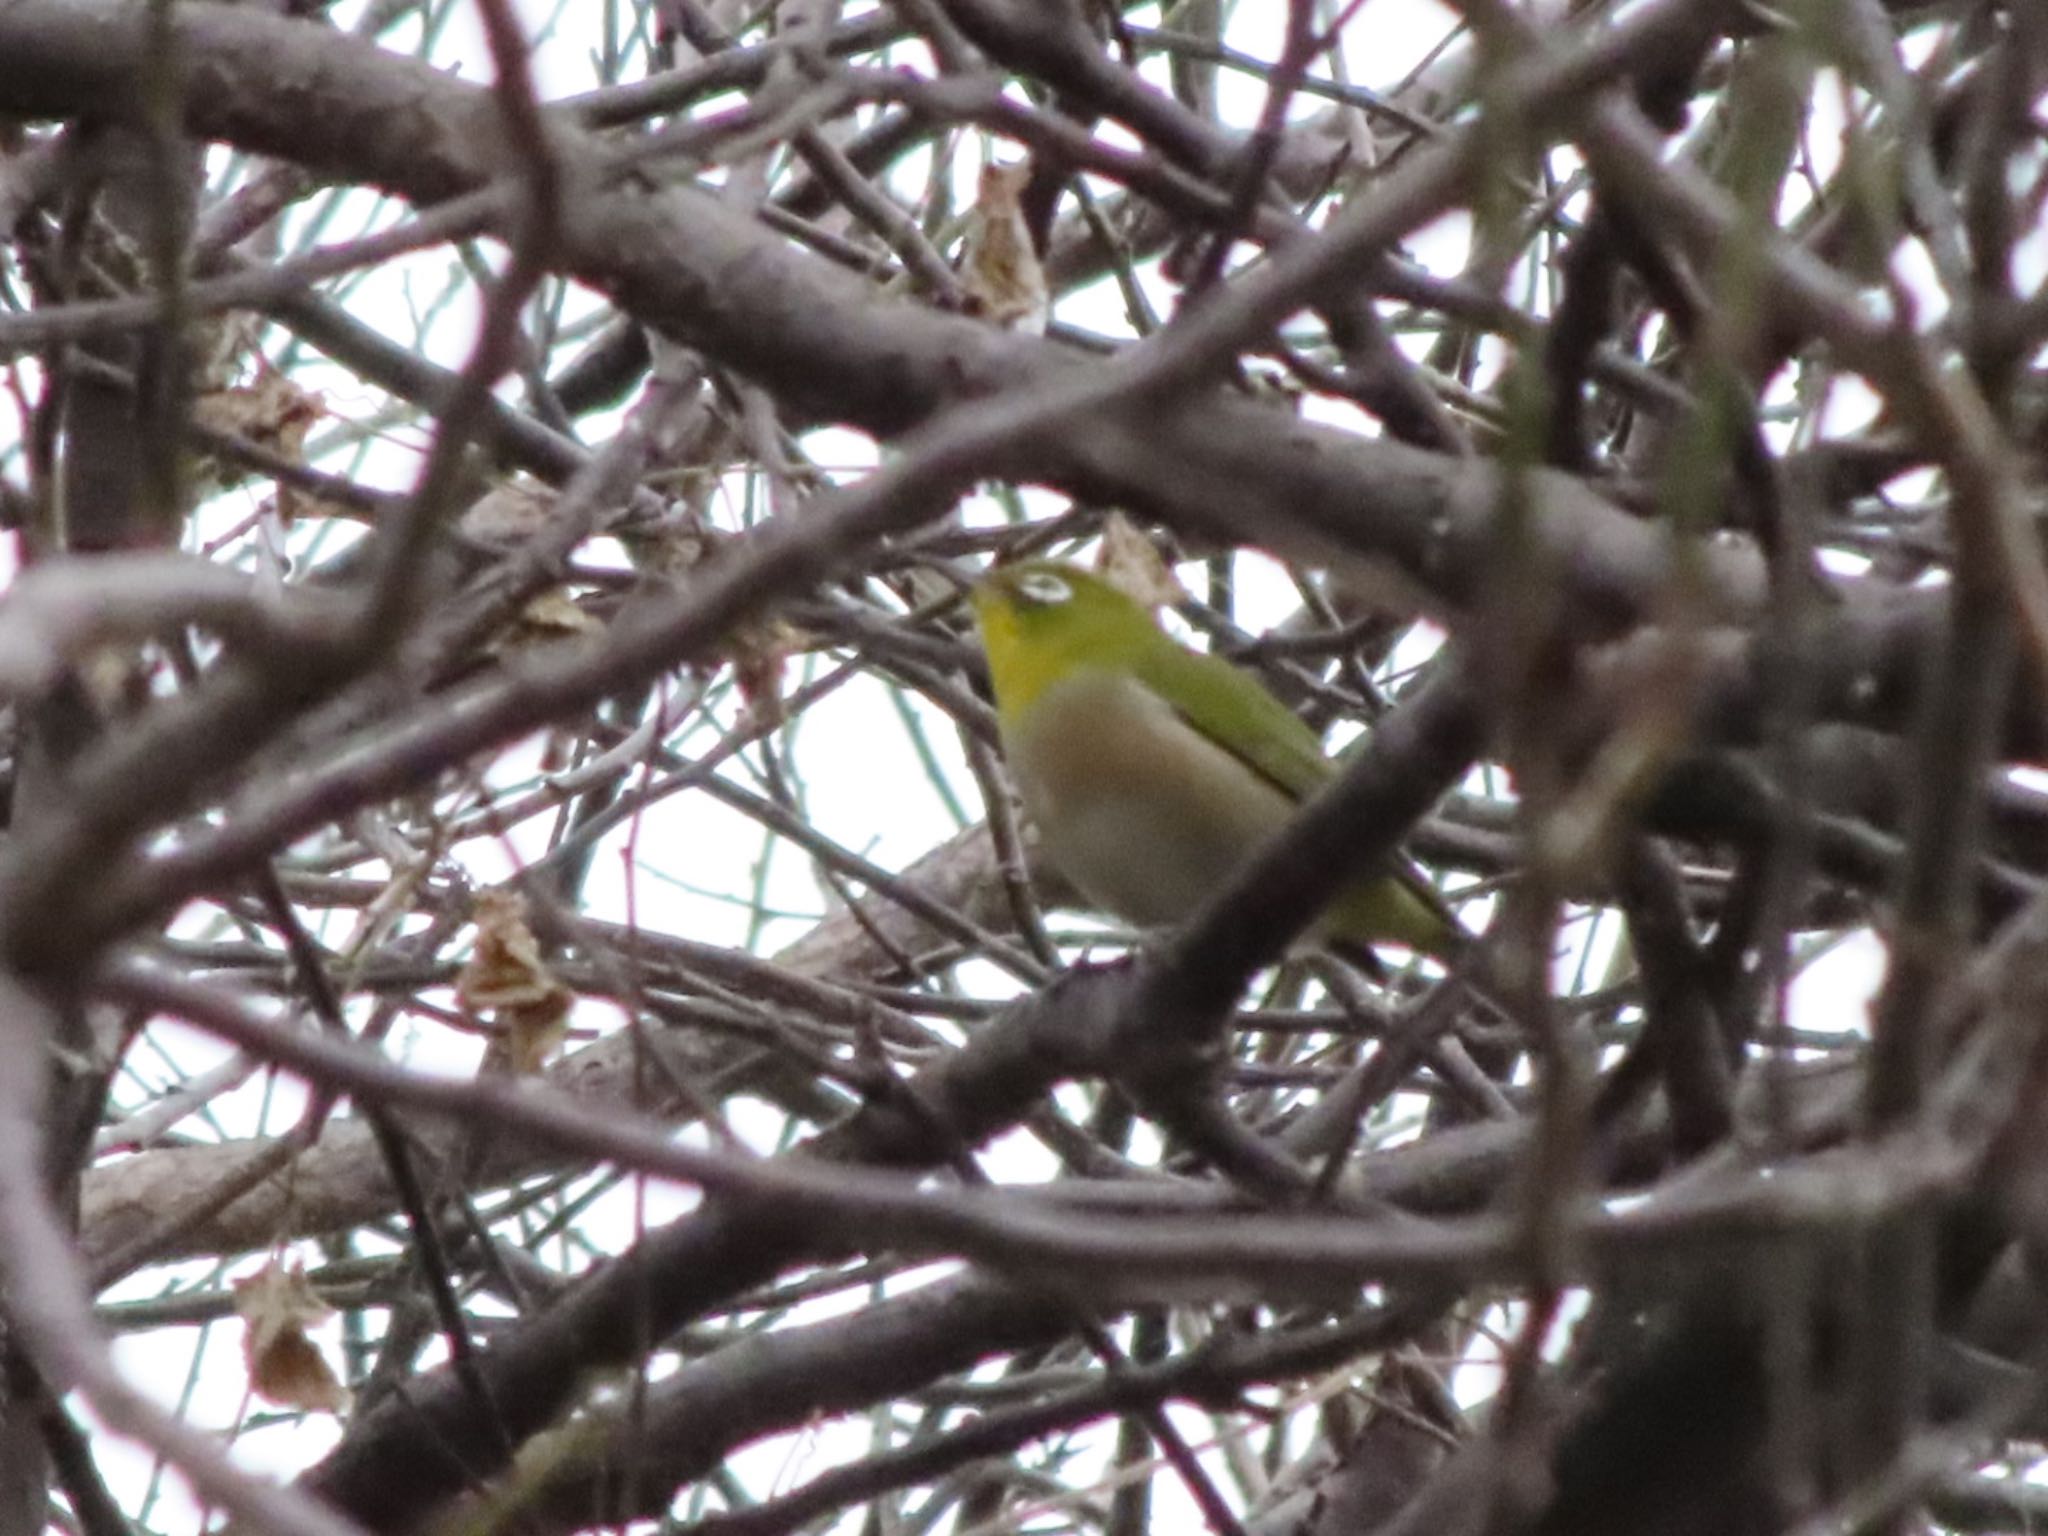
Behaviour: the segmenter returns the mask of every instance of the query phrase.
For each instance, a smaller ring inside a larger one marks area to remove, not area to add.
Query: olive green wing
[[[1190,651],[1162,635],[1162,644],[1137,659],[1138,678],[1176,710],[1198,732],[1239,759],[1294,800],[1305,800],[1332,777],[1333,769],[1313,731],[1254,676],[1218,656]]]
[[[1253,675],[1214,655],[1190,651],[1162,635],[1162,646],[1148,648],[1137,664],[1138,676],[1154,693],[1168,701],[1191,726],[1298,802],[1307,799],[1331,779],[1336,770],[1313,731]],[[1334,907],[1337,933],[1367,944],[1392,941],[1448,959],[1460,949],[1467,938],[1435,890],[1414,873],[1399,865],[1389,875],[1354,886],[1340,896]]]

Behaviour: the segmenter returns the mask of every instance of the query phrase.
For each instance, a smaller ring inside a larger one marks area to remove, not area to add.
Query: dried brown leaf
[[[487,545],[508,546],[527,540],[544,528],[556,505],[557,497],[553,491],[525,480],[509,480],[492,487],[465,510],[458,522],[465,538]]]
[[[600,633],[605,629],[602,621],[581,607],[566,588],[554,588],[537,595],[525,604],[515,622],[494,648],[500,651]]]
[[[473,953],[460,972],[455,989],[464,1014],[482,1020],[487,1014],[496,1033],[495,1054],[516,1076],[537,1073],[565,1037],[573,993],[548,969],[527,919],[525,897],[509,887],[495,887],[478,893],[473,914],[478,933]]]
[[[313,1289],[301,1265],[285,1267],[272,1260],[254,1275],[232,1281],[237,1312],[245,1319],[244,1355],[250,1387],[260,1398],[283,1407],[342,1415],[350,1408],[351,1396],[306,1330],[333,1314]]]
[[[214,430],[233,433],[293,461],[302,461],[304,441],[312,425],[327,415],[323,397],[300,387],[284,374],[266,368],[250,384],[234,385],[201,395],[193,403],[193,419]]]
[[[1042,335],[1049,318],[1050,301],[1047,280],[1018,199],[1031,174],[1028,162],[1005,165],[992,163],[983,168],[960,277],[973,311],[1003,328]]]
[[[1096,565],[1100,575],[1150,609],[1176,606],[1188,600],[1189,595],[1155,545],[1121,513],[1112,513],[1104,522]]]

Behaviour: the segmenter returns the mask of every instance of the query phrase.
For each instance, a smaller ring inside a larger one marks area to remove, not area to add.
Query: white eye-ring
[[[1048,606],[1067,602],[1074,595],[1070,584],[1058,576],[1047,572],[1031,572],[1021,575],[1016,582],[1016,588],[1021,595],[1032,602]]]

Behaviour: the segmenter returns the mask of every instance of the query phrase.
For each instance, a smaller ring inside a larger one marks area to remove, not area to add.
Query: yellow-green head
[[[1061,562],[1033,561],[999,569],[974,588],[970,595],[980,628],[999,711],[1010,719],[1031,708],[1050,685],[1082,666],[1110,664],[1158,646],[1175,644],[1136,600],[1099,576]]]

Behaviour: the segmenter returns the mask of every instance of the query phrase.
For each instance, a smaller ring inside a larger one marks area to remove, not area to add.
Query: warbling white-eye
[[[1101,577],[1057,561],[1033,561],[996,570],[971,591],[992,678],[1003,746],[1022,799],[1054,867],[1098,906],[1142,928],[1178,924],[1246,862],[1336,770],[1311,729],[1249,673],[1220,657],[1191,650],[1166,633],[1139,602]],[[1356,953],[1387,942],[1450,959],[1467,937],[1445,912],[1391,874],[1357,880],[1344,889],[1311,930],[1309,940]]]

